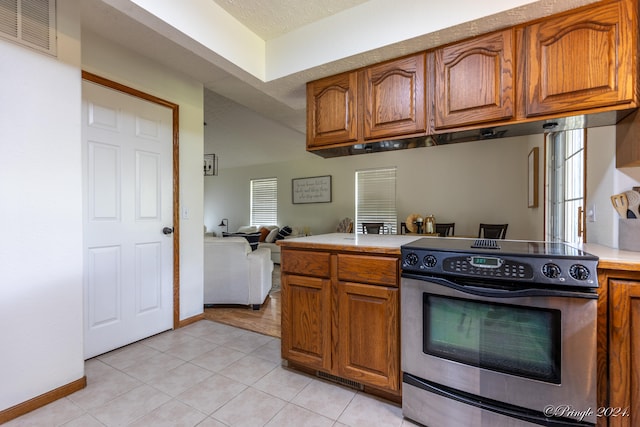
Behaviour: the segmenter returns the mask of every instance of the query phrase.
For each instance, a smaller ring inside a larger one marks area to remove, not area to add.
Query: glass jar
[[[435,233],[435,218],[433,215],[429,215],[424,218],[424,232],[427,234],[431,234]]]

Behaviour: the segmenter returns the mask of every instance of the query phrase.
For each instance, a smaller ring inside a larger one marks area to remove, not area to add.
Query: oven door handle
[[[407,274],[403,274],[403,277],[407,277],[439,284],[461,292],[482,297],[497,298],[537,297],[562,297],[573,298],[598,299],[597,293],[593,292],[587,292],[576,289],[569,291],[562,289],[557,289],[529,288],[513,290],[477,286],[469,284],[453,282],[451,280],[439,277],[429,277]]]

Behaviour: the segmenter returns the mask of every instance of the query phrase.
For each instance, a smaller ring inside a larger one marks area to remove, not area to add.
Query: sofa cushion
[[[271,230],[265,227],[261,227],[259,231],[260,231],[260,235],[259,242],[264,242],[266,238],[269,234]]]
[[[245,255],[250,254],[252,251],[251,247],[246,238],[236,236],[220,237],[204,236],[204,243],[207,244],[217,246],[215,245],[223,246],[227,248],[233,247],[235,251],[236,250],[243,251]]]
[[[246,239],[249,243],[252,251],[255,251],[258,247],[259,240],[260,236],[260,232],[248,233],[231,233],[223,232],[223,237],[242,237]]]
[[[257,226],[241,226],[241,227],[240,226],[236,232],[237,233],[254,233],[259,231]]]
[[[277,228],[275,228],[271,230],[265,239],[265,242],[268,243],[273,243],[279,231],[279,229]]]
[[[288,236],[292,233],[292,228],[288,226],[285,226],[280,229],[275,238],[275,240],[281,240]]]

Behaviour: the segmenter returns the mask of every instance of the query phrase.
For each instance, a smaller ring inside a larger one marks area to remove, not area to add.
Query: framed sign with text
[[[292,179],[292,204],[317,203],[327,203],[332,201],[331,176],[327,175],[328,176],[322,176]]]

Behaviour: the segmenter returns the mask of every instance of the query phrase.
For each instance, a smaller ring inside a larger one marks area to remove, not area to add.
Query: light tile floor
[[[88,387],[73,394],[7,423],[2,427],[41,426],[91,427],[96,426],[192,426],[209,427],[232,426],[359,427],[405,427],[417,425],[402,417],[401,408],[396,404],[280,366],[280,339],[206,320],[202,320],[179,330],[166,332],[89,360],[85,364]]]

